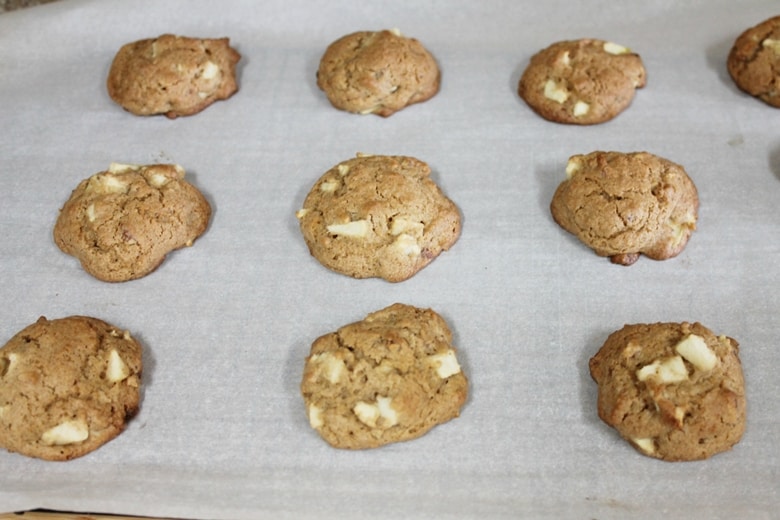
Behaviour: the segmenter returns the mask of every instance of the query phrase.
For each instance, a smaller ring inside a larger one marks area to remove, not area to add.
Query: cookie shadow
[[[142,346],[142,367],[139,409],[143,411],[143,404],[145,400],[146,391],[153,383],[157,365],[157,360],[153,350],[148,346],[149,344],[144,337],[142,333],[133,333],[133,338]]]
[[[770,169],[774,174],[778,181],[780,181],[780,143],[778,143],[770,153],[768,159]]]
[[[283,380],[284,394],[296,397],[289,400],[288,416],[291,424],[308,427],[308,422],[300,385],[306,358],[310,350],[310,345],[301,340],[295,340],[292,345],[284,362]]]
[[[715,72],[719,80],[734,93],[740,93],[740,91],[736,86],[728,71],[727,64],[728,57],[737,35],[733,37],[724,39],[708,47],[706,51],[706,61],[709,68]]]
[[[597,385],[590,374],[589,363],[590,359],[596,354],[603,344],[610,332],[606,330],[594,331],[589,337],[577,360],[580,375],[579,382],[579,393],[582,417],[588,424],[593,425],[602,426],[603,424],[598,415],[597,398],[598,400],[598,389]]]

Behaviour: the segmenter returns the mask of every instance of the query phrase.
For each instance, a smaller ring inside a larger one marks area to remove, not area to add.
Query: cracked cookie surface
[[[683,250],[696,226],[698,211],[698,195],[695,185],[681,166],[665,159],[645,152],[626,153],[597,151],[586,155],[575,155],[570,158],[566,169],[567,179],[558,186],[550,206],[553,218],[561,227],[575,236],[599,255],[609,257],[612,262],[623,265],[632,265],[641,254],[656,260],[672,258]]]
[[[142,166],[114,164],[106,171],[98,173],[81,182],[61,209],[53,231],[54,241],[62,251],[77,258],[88,273],[103,281],[118,282],[141,278],[156,269],[171,251],[190,245],[205,231],[211,215],[210,204],[196,188],[184,180],[185,171],[179,165],[163,164]]]
[[[745,428],[746,402],[738,343],[734,339],[714,333],[699,323],[683,323],[629,324],[610,335],[596,355],[589,362],[590,373],[598,386],[598,415],[604,422],[614,428],[640,452],[648,456],[671,461],[700,460],[730,449],[741,439]]]
[[[412,157],[358,155],[331,168],[313,186],[297,214],[303,236],[312,255],[325,266],[337,272],[357,278],[379,277],[391,282],[405,281],[433,261],[441,252],[449,249],[458,239],[460,232],[460,214],[454,203],[446,197],[430,178],[430,167],[425,163]]]
[[[457,359],[451,332],[443,318],[433,311],[398,303],[371,314],[361,321],[344,326],[315,340],[305,363],[301,389],[310,424],[331,446],[348,449],[366,449],[420,437],[437,425],[458,417],[467,397],[468,383]]]
[[[134,114],[143,116],[163,114],[170,118],[193,115],[203,110],[216,101],[230,98],[238,89],[235,70],[241,55],[230,46],[228,38],[212,39],[203,39],[165,34],[153,39],[145,39],[123,45],[117,53],[110,68],[107,80],[108,95],[126,110]]]
[[[440,71],[435,59],[417,39],[405,37],[395,30],[359,31],[342,37],[330,44],[321,58],[316,77],[318,86],[325,94],[334,107],[353,113],[371,114],[387,117],[410,105],[428,100],[438,92],[440,83]]]
[[[85,455],[113,439],[123,431],[128,420],[135,415],[139,407],[142,364],[142,346],[125,331],[120,330],[99,319],[79,315],[53,320],[43,318],[19,332],[0,349],[0,445],[11,451],[46,460],[67,460]]]
[[[586,125],[602,123],[612,119],[627,108],[635,96],[635,90],[646,85],[646,71],[639,55],[620,45],[611,42],[595,39],[581,39],[557,42],[535,54],[522,74],[518,87],[518,94],[536,113],[548,120],[560,123]]]
[[[740,89],[774,107],[780,108],[780,16],[776,16],[766,20],[755,26],[744,31],[736,40],[727,59],[727,67],[730,74],[735,83]]]

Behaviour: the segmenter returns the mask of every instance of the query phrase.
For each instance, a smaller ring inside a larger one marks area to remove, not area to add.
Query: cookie
[[[588,125],[609,121],[625,110],[633,100],[636,89],[644,87],[646,83],[646,71],[639,55],[620,45],[611,42],[595,39],[582,39],[555,43],[535,54],[521,76],[518,87],[518,94],[537,114],[550,121],[569,124]]]
[[[316,77],[318,86],[325,94],[334,107],[349,112],[363,114],[373,114],[386,117],[410,105],[428,100],[438,92],[440,84],[440,71],[435,59],[418,40],[404,36],[397,30],[359,31],[342,37],[330,44],[321,58]]]
[[[727,68],[736,85],[742,90],[750,95],[758,98],[773,107],[780,108],[780,16],[775,16],[766,20],[755,26],[744,31],[736,40],[727,58]]]
[[[77,258],[88,273],[103,281],[118,282],[140,278],[150,273],[161,264],[169,252],[190,245],[205,231],[210,218],[211,210],[209,203],[196,188],[184,180],[185,172],[180,165],[164,164],[141,166],[112,163],[108,171],[98,173],[81,182],[61,209],[53,231],[54,241],[62,251]]]
[[[683,250],[696,226],[698,210],[698,196],[696,188],[682,166],[645,152],[626,153],[597,151],[586,155],[576,155],[570,158],[566,169],[567,179],[560,184],[553,197],[550,208],[553,218],[561,227],[575,236],[599,255],[609,257],[614,264],[631,265],[643,254],[655,260],[662,260],[674,257]]]
[[[337,331],[320,337],[312,344],[310,354],[306,359],[301,389],[310,425],[331,445],[337,448],[354,449],[373,448],[422,436],[435,426],[457,417],[467,397],[468,381],[461,368],[452,345],[452,335],[445,321],[434,311],[397,303],[368,315],[364,320],[341,327]]]
[[[123,431],[128,420],[135,415],[139,407],[142,364],[142,347],[130,334],[94,317],[73,316],[49,321],[43,317],[14,336],[0,349],[0,445],[9,451],[47,460],[69,460],[91,452],[113,439]]]
[[[203,110],[216,101],[230,98],[238,89],[235,69],[241,55],[229,45],[229,38],[203,39],[165,34],[155,38],[141,40],[122,46],[114,58],[108,74],[107,87],[109,96],[126,110],[134,114],[143,116],[163,114],[170,118],[193,115]]]
[[[430,167],[425,163],[412,157],[358,155],[331,168],[312,187],[301,209],[296,213],[304,239],[312,255],[325,266],[337,272],[357,278],[379,277],[391,282],[405,281],[433,261],[441,252],[449,249],[458,239],[460,232],[460,214],[454,203],[446,197],[430,178]]]
[[[701,460],[730,449],[741,439],[745,428],[746,402],[738,344],[734,339],[714,333],[699,323],[683,323],[629,324],[610,335],[599,351],[589,362],[590,373],[598,386],[598,415],[605,423],[614,428],[639,451],[648,456],[669,461]]]

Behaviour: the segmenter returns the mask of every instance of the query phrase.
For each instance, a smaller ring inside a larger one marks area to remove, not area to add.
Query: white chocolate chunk
[[[131,171],[136,171],[141,170],[142,166],[134,164],[129,164],[112,162],[109,166],[108,173],[118,174],[125,173]]]
[[[380,397],[377,398],[376,404],[372,404],[360,401],[354,406],[353,411],[361,422],[372,428],[380,427],[381,428],[388,428],[398,423],[398,419],[397,412],[392,408],[391,403],[392,399],[388,397]]]
[[[345,164],[338,164],[337,168],[339,175],[343,176],[347,174],[350,170],[350,166]]]
[[[309,211],[309,209],[303,208],[296,211],[295,215],[297,219],[301,219],[305,217],[305,216]]]
[[[762,46],[770,49],[775,53],[780,54],[780,40],[768,38],[762,41]]]
[[[663,360],[657,360],[650,364],[639,369],[636,374],[639,381],[645,381],[650,380],[658,384],[666,384],[677,383],[688,379],[688,373],[682,358],[679,356],[674,356]]]
[[[85,189],[86,192],[91,193],[108,194],[117,193],[126,194],[129,188],[129,183],[127,182],[118,175],[109,172],[109,173],[98,174],[91,177]]]
[[[87,208],[86,210],[86,214],[89,221],[89,222],[93,222],[96,220],[96,216],[94,204],[90,204]]]
[[[168,176],[160,173],[153,173],[148,179],[150,185],[156,188],[160,188],[166,184],[171,180]]]
[[[329,233],[336,235],[358,238],[362,238],[366,236],[371,228],[371,226],[368,220],[359,220],[341,224],[333,224],[326,226]]]
[[[617,55],[626,54],[631,52],[629,48],[623,46],[612,42],[605,42],[603,46],[604,51],[610,54]]]
[[[565,51],[561,56],[560,59],[561,63],[565,66],[569,66],[571,64],[571,60],[569,51]]]
[[[392,245],[404,256],[418,256],[421,254],[422,250],[415,238],[402,232],[396,239]]]
[[[312,356],[311,361],[317,364],[321,367],[321,373],[331,384],[335,384],[340,380],[343,373],[346,369],[344,361],[329,353],[325,352],[320,354],[316,354]]]
[[[125,380],[130,375],[130,371],[124,360],[119,355],[116,350],[110,350],[106,375],[109,382],[114,383]]]
[[[436,354],[429,357],[430,362],[433,364],[439,377],[445,379],[453,375],[461,372],[461,368],[457,360],[455,353],[451,348],[445,352],[440,354]]]
[[[568,162],[566,168],[566,173],[568,179],[572,178],[580,169],[581,171],[582,166],[581,162],[575,158],[571,158]]]
[[[310,426],[314,429],[318,429],[322,427],[324,423],[322,417],[322,410],[314,404],[310,404],[308,408],[308,415]]]
[[[6,411],[9,407],[10,406],[0,406],[0,418],[1,418],[5,415]]]
[[[201,77],[208,80],[213,79],[218,75],[219,69],[218,65],[213,62],[209,61],[205,64]]]
[[[320,190],[325,193],[332,193],[339,187],[341,183],[338,179],[330,179],[321,183]]]
[[[654,442],[652,438],[635,438],[631,440],[639,449],[645,453],[650,455],[654,454],[656,450]]]
[[[17,355],[12,353],[6,357],[0,358],[0,377],[4,377],[6,375],[10,373],[17,361]]]
[[[548,79],[544,86],[544,96],[548,99],[555,101],[562,104],[568,99],[569,95],[565,88],[563,88],[556,84],[554,80]]]
[[[702,337],[694,334],[690,334],[679,343],[675,347],[676,352],[693,365],[698,370],[705,372],[712,370],[718,364],[718,356],[711,350]]]
[[[396,36],[401,37],[403,36],[399,28],[393,28],[388,30]]]
[[[589,111],[590,105],[583,101],[577,101],[573,108],[573,115],[576,117],[580,117],[586,115]]]
[[[82,420],[68,420],[44,432],[41,437],[41,441],[48,446],[58,445],[65,445],[77,443],[86,440],[89,436],[89,432],[87,424]]]
[[[396,236],[402,233],[407,233],[419,236],[424,232],[424,224],[417,220],[408,219],[400,217],[393,218],[390,228],[390,233],[395,236]]]

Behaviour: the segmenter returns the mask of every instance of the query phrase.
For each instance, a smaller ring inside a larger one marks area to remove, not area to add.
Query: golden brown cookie
[[[165,34],[157,38],[141,40],[122,46],[114,58],[108,75],[107,86],[109,96],[126,110],[134,114],[143,116],[161,114],[171,118],[196,114],[216,101],[230,98],[238,89],[235,71],[236,65],[241,56],[236,50],[230,47],[228,38],[212,39],[203,39]]]
[[[297,214],[302,233],[312,255],[325,266],[340,273],[357,278],[379,277],[391,282],[398,282],[410,278],[456,242],[460,233],[460,215],[456,206],[429,177],[431,168],[425,163],[412,157],[359,155],[332,168],[315,183]]]
[[[196,188],[184,180],[185,171],[179,165],[163,164],[141,166],[112,163],[108,171],[98,173],[84,180],[78,185],[60,211],[53,233],[54,241],[62,251],[77,258],[88,273],[103,281],[118,282],[140,278],[152,272],[165,258],[169,252],[192,244],[206,229],[211,213],[210,205]]]
[[[310,424],[328,443],[337,448],[364,449],[420,437],[436,426],[458,416],[467,396],[468,383],[457,359],[451,333],[444,320],[436,312],[398,303],[367,316],[364,320],[347,325],[316,340],[306,361],[301,388]]]
[[[98,448],[121,433],[129,419],[135,415],[139,406],[142,363],[142,347],[130,334],[95,318],[73,316],[54,320],[41,318],[12,337],[0,351],[0,445],[10,451],[47,460],[67,460],[82,456]]]
[[[776,16],[766,20],[755,26],[744,31],[736,40],[727,59],[727,68],[736,85],[745,92],[760,99],[771,106],[780,108],[780,16]]]
[[[562,228],[576,236],[599,255],[609,257],[614,264],[631,265],[643,254],[655,260],[663,260],[676,256],[683,250],[696,226],[698,210],[698,194],[695,186],[681,165],[645,152],[627,153],[598,151],[585,155],[576,155],[570,158],[566,169],[567,179],[558,186],[551,203],[551,212],[554,219]]]
[[[598,414],[603,421],[614,428],[644,455],[670,461],[684,461],[704,459],[729,449],[741,439],[745,428],[746,402],[743,377],[737,341],[723,335],[717,336],[701,324],[684,322],[627,325],[610,335],[589,364],[591,374],[598,386]]]
[[[533,56],[521,77],[518,88],[519,96],[536,112],[545,119],[560,123],[584,125],[596,124],[611,120],[629,106],[634,97],[636,89],[641,88],[646,84],[646,72],[640,57],[627,48],[612,42],[595,39],[581,39],[554,43]]]
[[[333,106],[344,111],[362,114],[374,114],[386,117],[412,104],[428,100],[439,91],[440,71],[434,58],[418,40],[404,36],[397,30],[359,31],[342,37],[329,45],[321,59],[317,73],[317,85],[326,95]]]

